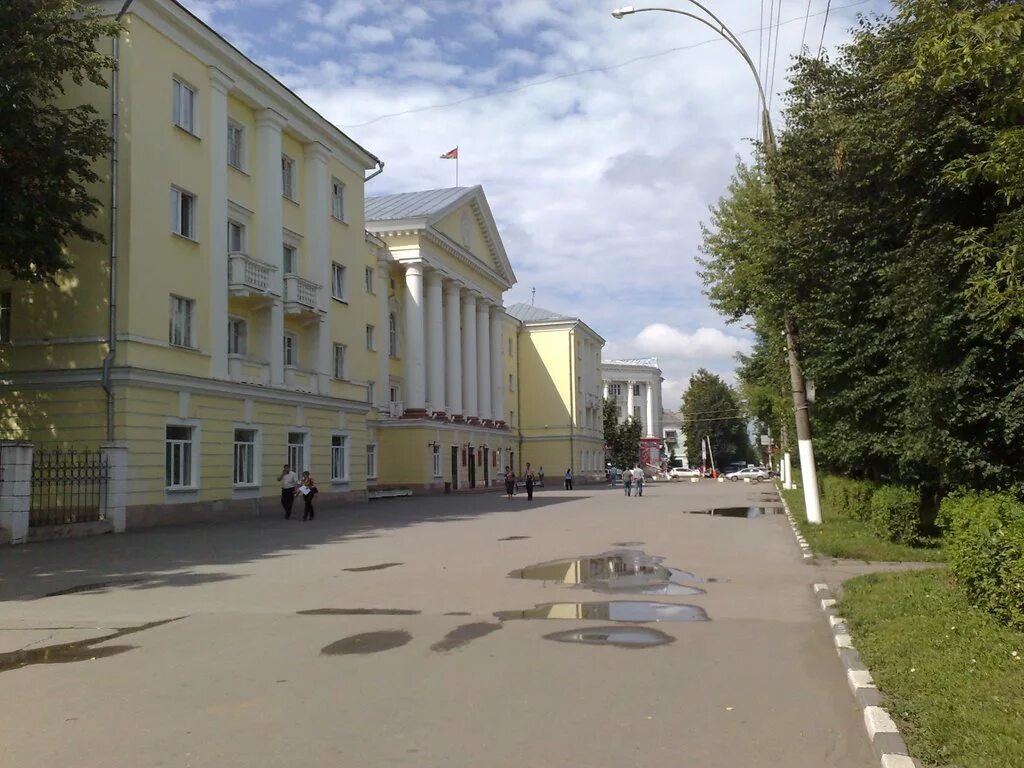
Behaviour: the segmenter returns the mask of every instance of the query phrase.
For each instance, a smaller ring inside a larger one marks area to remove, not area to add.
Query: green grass
[[[868,522],[836,516],[823,503],[822,508],[823,523],[815,525],[807,523],[802,489],[790,491],[781,491],[800,529],[814,552],[832,557],[856,559],[870,561],[913,561],[940,562],[946,560],[939,538],[926,539],[919,547],[897,544],[877,537]]]
[[[944,569],[862,576],[847,582],[839,608],[849,624],[857,648],[887,700],[886,708],[898,723],[912,754],[929,766],[954,766],[958,768],[1024,768],[1024,634],[998,624],[985,613],[972,607]]]

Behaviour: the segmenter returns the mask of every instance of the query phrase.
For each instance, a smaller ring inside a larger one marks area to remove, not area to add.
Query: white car
[[[679,468],[673,468],[669,470],[669,477],[674,478],[699,478],[701,475],[700,469],[686,468],[677,467]]]
[[[732,482],[748,479],[753,482],[766,481],[770,479],[769,471],[755,467],[748,467],[737,471],[728,473],[724,477]]]

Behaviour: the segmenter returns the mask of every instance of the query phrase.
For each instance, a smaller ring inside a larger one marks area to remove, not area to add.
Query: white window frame
[[[389,329],[389,357],[394,358],[398,358],[398,326],[397,315],[392,311],[389,315]]]
[[[245,356],[248,354],[248,321],[244,318],[229,315],[228,320],[228,354],[234,355]]]
[[[9,290],[4,290],[0,292],[0,343],[11,343],[12,297],[12,292]]]
[[[375,326],[371,324],[366,324],[366,347],[368,351],[375,352],[376,350],[376,341]]]
[[[194,242],[198,242],[197,234],[198,230],[197,198],[195,194],[176,186],[171,186],[171,233]],[[188,206],[187,217],[183,219],[185,212],[185,200],[188,200]]]
[[[440,445],[435,443],[432,447],[432,460],[433,478],[442,478],[442,466],[440,449]]]
[[[335,178],[332,179],[331,198],[331,215],[333,219],[342,222],[346,222],[345,213],[345,184]]]
[[[370,405],[374,403],[375,389],[375,381],[369,381],[366,383],[367,393],[367,401]]]
[[[310,435],[308,430],[304,428],[292,428],[287,431],[286,438],[286,452],[287,460],[292,469],[300,478],[303,471],[312,471],[308,463],[310,456]],[[294,442],[292,438],[298,435],[302,438],[300,442]],[[297,462],[296,456],[300,457]]]
[[[633,396],[635,397],[640,396],[641,392],[641,385],[638,383],[634,384],[633,385]]]
[[[246,131],[243,125],[229,118],[227,128],[227,162],[228,166],[240,171],[246,172]],[[233,141],[233,137],[237,135],[237,142]]]
[[[282,245],[282,268],[283,274],[298,274],[298,249],[293,243],[284,242]],[[291,251],[291,269],[288,268],[287,260],[287,252]]]
[[[632,418],[637,421],[641,421],[641,407],[638,405],[634,405],[633,410]]]
[[[299,340],[297,334],[290,332],[284,332],[282,340],[282,347],[283,365],[286,367],[297,367],[299,358]]]
[[[340,432],[332,432],[331,437],[331,482],[348,482],[350,478],[351,442],[348,433]]]
[[[347,380],[347,347],[343,344],[333,344],[333,377],[338,380]]]
[[[196,113],[198,90],[182,78],[175,76],[172,80],[172,124],[193,135],[197,135],[195,128],[198,122]]]
[[[515,382],[514,375],[515,374],[509,373],[509,384],[508,388],[509,392],[515,392],[514,380]]]
[[[365,281],[366,293],[370,295],[375,295],[374,279],[374,274],[375,270],[371,267],[365,267]]]
[[[227,247],[228,253],[247,253],[247,226],[245,223],[229,218],[227,224]],[[232,236],[233,228],[238,234],[238,248],[233,248]]]
[[[189,298],[171,294],[169,301],[169,332],[168,341],[170,346],[191,349],[195,349],[195,300]]]
[[[296,191],[296,164],[294,159],[282,153],[281,162],[282,196],[287,199],[293,202],[297,202]]]
[[[367,479],[376,479],[378,476],[377,447],[377,443],[368,442],[366,445],[366,475]]]
[[[251,426],[234,427],[233,436],[233,461],[232,470],[234,487],[258,487],[260,483],[259,475],[260,461],[260,431]],[[251,433],[252,441],[239,441],[239,432],[246,432]],[[241,458],[247,459],[246,471],[240,478],[239,471]]]
[[[343,302],[347,300],[345,295],[346,271],[346,267],[336,262],[332,262],[331,269],[331,298]]]
[[[199,429],[196,425],[184,423],[166,423],[165,428],[165,466],[164,470],[165,488],[168,491],[194,490],[198,488],[198,446]],[[167,429],[179,428],[188,430],[188,439],[168,437]],[[173,471],[175,453],[177,456],[177,464],[180,470],[176,477]]]
[[[389,392],[390,402],[401,402],[401,387],[400,383],[394,382],[389,383]]]

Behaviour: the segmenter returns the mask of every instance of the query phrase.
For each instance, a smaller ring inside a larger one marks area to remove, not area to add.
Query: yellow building
[[[567,469],[571,468],[577,481],[604,480],[604,455],[600,363],[604,339],[579,319],[521,303],[507,307],[507,313],[519,322],[518,410],[520,414],[521,458],[523,462],[530,462],[534,470],[544,467],[546,483],[560,483]]]

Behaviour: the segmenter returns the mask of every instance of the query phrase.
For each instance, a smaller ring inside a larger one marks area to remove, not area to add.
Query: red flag
[[[458,146],[445,153],[440,156],[440,159],[458,159]]]

